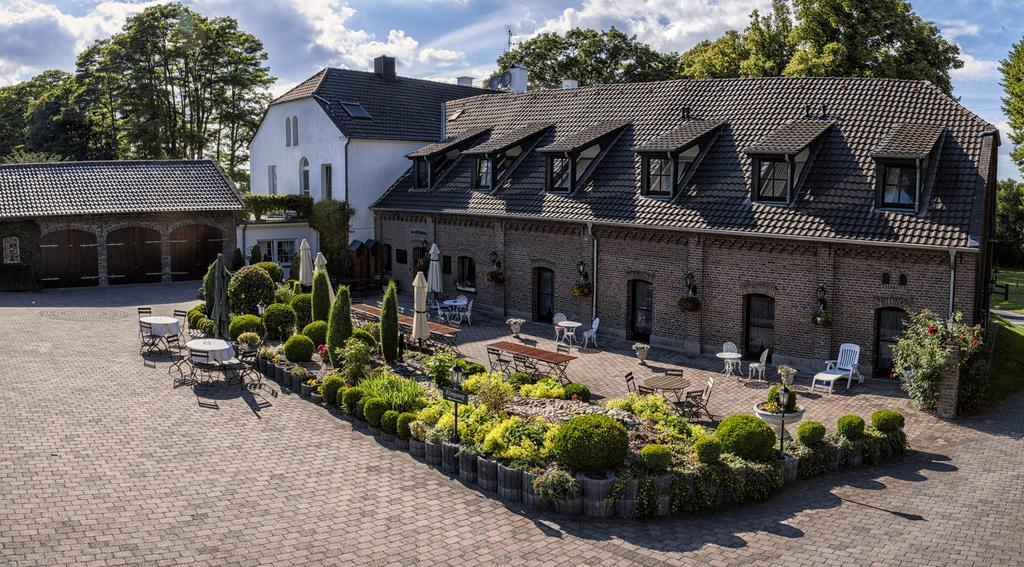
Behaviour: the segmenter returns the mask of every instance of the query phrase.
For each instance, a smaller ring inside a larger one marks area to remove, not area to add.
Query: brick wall
[[[789,362],[803,368],[821,368],[822,361],[833,358],[844,341],[861,345],[861,371],[869,375],[875,362],[876,309],[887,307],[934,310],[944,316],[948,315],[949,252],[835,243],[815,243],[763,238],[711,236],[691,233],[594,227],[599,254],[595,285],[597,314],[601,319],[601,335],[630,338],[630,281],[639,279],[653,284],[652,344],[689,351],[718,352],[727,340],[743,348],[746,298],[753,293],[774,298],[774,363]],[[442,253],[456,256],[463,253],[476,258],[478,287],[474,296],[477,310],[532,318],[535,297],[534,272],[539,266],[552,269],[555,282],[555,310],[585,324],[590,320],[591,299],[573,299],[568,291],[578,279],[576,265],[583,260],[589,275],[594,278],[593,239],[584,224],[439,217],[385,213],[378,217],[378,235],[383,242],[409,250],[410,265],[394,264],[394,276],[407,286],[413,276],[411,231],[423,231],[437,241]],[[975,275],[979,259],[975,253],[958,253],[956,265],[955,307],[970,321],[975,301]],[[693,272],[702,306],[698,312],[681,312],[676,303],[686,294],[685,273]],[[491,250],[499,252],[509,280],[503,287],[484,282],[483,275],[489,268]],[[824,284],[828,309],[835,321],[831,327],[815,326],[811,319],[818,307],[816,287]],[[444,281],[450,296],[456,293],[451,276]],[[890,275],[890,284],[883,284],[883,273]]]

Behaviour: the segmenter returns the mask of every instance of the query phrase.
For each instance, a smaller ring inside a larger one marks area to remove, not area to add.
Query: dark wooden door
[[[536,321],[543,322],[552,322],[554,313],[554,275],[553,271],[547,268],[536,268],[534,281],[535,301],[534,317]]]
[[[63,230],[45,234],[41,239],[42,281],[43,286],[48,288],[65,287],[94,286],[99,284],[97,242],[94,234],[79,230]]]
[[[205,274],[209,266],[223,249],[224,236],[222,230],[206,225],[185,225],[171,232],[170,238],[171,256],[171,275],[173,281],[194,280],[201,279]]]
[[[351,280],[356,282],[365,280],[369,278],[368,259],[367,250],[364,244],[359,241],[355,241],[349,245],[349,253],[351,276]]]
[[[775,312],[774,299],[768,296],[755,294],[746,296],[744,354],[752,358],[758,358],[764,350],[773,347],[774,329],[774,318]]]
[[[907,318],[905,310],[897,308],[884,308],[876,310],[875,376],[889,376],[893,366],[893,350],[899,337],[903,335]]]
[[[161,236],[157,230],[141,227],[127,227],[110,232],[107,237],[107,253],[108,279],[110,284],[143,283],[161,282],[162,278],[162,259]]]
[[[632,339],[646,342],[650,340],[653,310],[653,287],[651,283],[643,280],[631,280],[630,285],[630,331]]]

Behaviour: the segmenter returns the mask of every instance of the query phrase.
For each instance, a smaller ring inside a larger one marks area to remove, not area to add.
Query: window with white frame
[[[3,246],[3,264],[17,264],[21,263],[20,254],[20,247],[19,238],[14,236],[4,237],[2,242]]]
[[[273,195],[277,195],[277,180],[276,165],[268,165],[268,194]]]
[[[475,260],[467,256],[459,256],[457,265],[458,269],[456,287],[461,290],[470,291],[475,291],[476,287],[476,273]]]
[[[476,158],[475,163],[475,187],[477,188],[486,189],[491,187],[492,176],[491,167],[491,160],[485,156]]]
[[[329,200],[333,199],[333,173],[331,164],[321,164],[321,196],[322,200]]]
[[[307,158],[303,157],[300,161],[300,192],[302,196],[310,196],[310,183],[309,162]]]
[[[296,244],[294,240],[259,240],[257,242],[264,260],[273,261],[285,267],[290,266],[293,260],[295,254]]]

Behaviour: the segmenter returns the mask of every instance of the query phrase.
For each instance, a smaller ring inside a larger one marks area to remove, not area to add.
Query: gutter
[[[591,322],[597,317],[596,311],[597,307],[598,284],[598,242],[596,237],[593,232],[593,223],[588,222],[585,224],[587,233],[592,239],[592,269],[593,275],[592,279],[593,283],[592,298],[592,305]]]
[[[345,184],[344,199],[346,205],[349,205],[349,153],[348,149],[351,139],[346,136],[345,138],[344,151],[345,169],[343,179]]]
[[[956,256],[957,250],[950,247],[949,252],[950,263],[949,270],[949,281],[948,304],[948,316],[951,321],[954,313],[954,302],[956,273]]]

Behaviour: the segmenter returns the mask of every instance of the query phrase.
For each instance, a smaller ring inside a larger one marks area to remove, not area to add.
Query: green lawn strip
[[[1000,269],[998,277],[997,283],[1002,284],[1008,284],[1009,298],[1004,300],[998,291],[991,296],[991,304],[992,308],[1013,312],[1024,315],[1024,270],[1018,270]]]
[[[998,401],[1024,388],[1024,328],[1020,327],[994,315],[997,326],[996,348],[993,354],[991,383],[989,389],[990,399]]]

